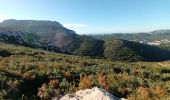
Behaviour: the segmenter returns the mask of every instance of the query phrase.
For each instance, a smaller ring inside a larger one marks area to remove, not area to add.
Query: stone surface
[[[125,100],[127,99],[123,99],[116,97],[108,92],[102,89],[95,87],[91,89],[89,89],[81,90],[77,92],[74,94],[68,94],[64,96],[61,98],[59,100]],[[57,100],[59,99],[56,99],[53,100]]]

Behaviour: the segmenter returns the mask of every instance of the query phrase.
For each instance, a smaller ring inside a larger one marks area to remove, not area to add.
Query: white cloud
[[[63,24],[64,27],[71,28],[76,28],[87,27],[89,25],[85,24]]]

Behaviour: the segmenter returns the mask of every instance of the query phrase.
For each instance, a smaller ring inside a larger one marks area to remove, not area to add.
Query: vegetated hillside
[[[110,41],[114,39],[121,39],[131,41],[138,41],[136,42],[144,40],[147,41],[149,41],[151,36],[151,34],[145,33],[115,33],[113,34],[108,34],[94,35],[90,35],[93,37],[97,39],[105,40],[106,41]]]
[[[159,46],[162,48],[166,50],[169,50],[170,52],[170,43],[163,43]]]
[[[81,44],[77,50],[75,50],[73,54],[84,55],[94,56],[99,57],[103,57],[104,47],[104,41],[100,40],[97,40],[91,37],[87,36],[82,36],[80,37],[81,43],[80,41]]]
[[[114,95],[118,97],[122,97],[127,98],[130,100],[138,99],[149,100],[156,100],[154,99],[167,100],[170,96],[170,73],[170,67],[169,69],[170,62],[117,62],[113,62],[108,60],[100,59],[92,59],[89,57],[84,57],[54,53],[38,50],[33,49],[26,47],[15,45],[0,43],[0,86],[1,84],[0,93],[0,100],[8,99],[17,100],[22,99],[26,100],[39,99],[49,100],[54,97],[60,97],[60,96],[68,93],[72,93],[79,90],[88,88],[97,87],[102,88],[108,91]]]
[[[110,41],[116,38],[117,39],[121,39],[131,41],[137,41],[137,42],[141,41],[145,42],[154,41],[159,41],[165,39],[170,40],[170,30],[158,30],[154,31],[146,33],[120,33],[110,34],[94,35],[90,35],[97,39],[105,40],[106,41]]]
[[[1,23],[0,24],[0,28],[5,28],[20,31],[24,33],[33,33],[39,36],[43,45],[45,45],[57,47],[62,48],[70,44],[71,44],[72,40],[77,36],[74,31],[68,29],[64,27],[59,23],[55,21],[45,21],[29,20],[16,20],[10,19],[12,20],[6,20]],[[38,37],[37,39],[39,39]]]
[[[106,41],[105,43],[104,56],[107,58],[109,58],[113,60],[118,60],[135,61],[160,61],[169,60],[170,58],[170,51],[159,48],[160,47],[153,46],[142,44],[135,42],[124,40],[117,39],[113,39],[113,41]]]
[[[49,51],[61,52],[69,54],[77,54],[93,56],[98,56],[102,55],[101,50],[102,52],[102,49],[98,52],[97,48],[102,48],[102,42],[101,40],[94,39],[90,37],[80,36],[75,33],[75,32],[64,27],[59,23],[55,21],[47,21],[39,20],[41,21],[33,20],[15,20],[11,19],[13,20],[5,20],[4,22],[0,23],[0,30],[2,30],[4,31],[0,33],[2,34],[1,41],[2,39],[5,41],[7,40],[3,38],[5,34],[6,35],[10,35],[9,39],[11,37],[15,38],[14,42],[17,41],[19,45],[20,43],[21,45],[20,41],[17,40],[20,39],[16,37],[14,33],[18,33],[18,37],[22,37],[22,41],[32,47],[35,47],[42,48]],[[88,42],[89,47],[86,47],[83,45],[87,43],[84,42]],[[95,45],[98,43],[99,43],[99,45]],[[12,41],[9,42],[13,43]],[[88,38],[90,39],[85,39]]]
[[[164,49],[170,49],[169,47],[170,39],[170,30],[166,29],[162,30],[158,30],[146,33],[123,33],[125,34],[121,33],[111,34],[97,35],[93,35],[91,36],[97,39],[105,40],[106,41],[110,41],[114,39],[121,39],[131,41],[133,41],[145,44],[151,44],[149,43],[153,44],[151,43],[157,44],[155,45]]]
[[[57,52],[68,54],[71,54],[85,56],[90,56],[95,57],[106,58],[114,60],[139,61],[137,60],[148,61],[156,61],[169,60],[170,58],[170,54],[167,50],[163,50],[159,48],[132,42],[118,39],[111,39],[114,41],[110,42],[106,42],[102,40],[96,39],[92,37],[83,35],[77,35],[75,32],[64,27],[62,25],[55,21],[50,21],[22,20],[5,20],[4,22],[0,23],[0,41],[2,42],[22,45],[35,48],[43,49],[48,51]],[[147,36],[149,34],[142,33],[136,35],[136,39],[138,37],[142,38]],[[125,37],[129,37],[132,38],[131,35],[126,34]],[[143,34],[147,35],[145,36],[141,35]]]
[[[37,35],[33,33],[31,33],[23,32],[8,28],[0,28],[0,42],[10,43],[13,44],[17,44],[25,46],[37,47],[36,48],[40,47],[41,43],[40,45],[41,42],[39,41],[40,37]]]
[[[170,40],[170,30],[166,29],[164,30],[158,30],[150,32],[151,35],[152,33],[152,40],[157,40],[166,39]]]

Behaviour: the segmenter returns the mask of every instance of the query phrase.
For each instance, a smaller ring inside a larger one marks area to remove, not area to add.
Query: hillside
[[[123,39],[115,39],[117,38],[112,39],[112,36],[109,36],[110,39],[103,38],[103,37],[96,39],[90,36],[80,35],[76,34],[75,32],[64,27],[59,23],[55,21],[31,20],[16,20],[10,19],[12,20],[6,20],[1,23],[0,24],[0,41],[6,43],[17,44],[29,47],[41,49],[48,51],[54,52],[58,52],[68,54],[78,55],[85,56],[89,56],[97,58],[105,58],[117,61],[117,60],[122,61],[160,61],[169,60],[170,58],[170,52],[167,50],[161,49],[157,47],[147,45],[138,43],[136,42],[132,42],[133,38],[138,39],[136,38],[140,37],[140,39],[146,39],[146,36],[149,40],[150,34],[143,33],[137,34],[116,34],[114,35]],[[131,40],[132,41],[127,41],[127,39]],[[126,40],[122,40],[125,38],[126,36]],[[105,40],[111,40],[109,41],[103,41]]]
[[[10,20],[6,20],[1,23],[0,24],[0,30],[2,31],[0,34],[1,35],[2,34],[1,40],[2,40],[9,43],[19,44],[23,45],[17,40],[20,39],[25,43],[32,47],[37,48],[42,48],[49,51],[61,52],[69,54],[77,54],[93,56],[101,56],[97,54],[101,53],[102,54],[99,49],[99,52],[97,52],[97,50],[98,48],[102,48],[100,44],[99,43],[99,47],[95,47],[92,45],[95,45],[97,42],[102,43],[102,41],[94,39],[89,37],[89,39],[84,38],[84,36],[80,36],[75,33],[75,32],[64,27],[59,23],[55,21],[50,21],[38,20],[40,21],[34,20],[16,20],[12,19]],[[89,44],[87,45],[91,45],[94,47],[87,51],[87,48],[82,45],[87,43],[84,42],[88,42]],[[79,49],[85,51],[90,52],[88,53],[80,53]],[[10,36],[9,39],[4,39],[4,35],[6,36]],[[14,35],[17,34],[18,36],[18,38]],[[11,38],[14,38],[12,41]],[[83,40],[87,39],[86,40],[86,41]],[[93,43],[90,42],[93,41]]]
[[[143,41],[143,43],[147,42],[156,41],[160,41],[164,39],[170,40],[170,30],[166,29],[167,30],[157,30],[145,33],[118,33],[108,34],[94,35],[90,35],[93,36],[95,38],[104,40],[109,41],[116,38],[117,39],[121,39],[130,41],[134,41],[138,42]]]
[[[121,61],[119,60],[134,61],[160,61],[169,60],[170,58],[170,51],[159,48],[155,46],[153,46],[142,44],[136,42],[124,40],[114,39],[111,41],[105,42],[105,47],[104,56],[107,58],[109,58],[113,60],[117,60]]]
[[[0,93],[0,100],[8,99],[17,100],[21,99],[28,100],[42,99],[49,100],[54,97],[59,97],[65,94],[70,93],[74,93],[79,90],[95,87],[103,88],[112,94],[118,97],[128,98],[130,100],[138,99],[149,100],[157,99],[166,100],[169,98],[170,83],[169,82],[170,77],[169,73],[170,69],[169,68],[170,62],[123,62],[111,61],[103,59],[93,59],[89,57],[83,57],[50,52],[34,49],[27,47],[15,45],[0,43],[0,81],[1,79],[0,86],[1,84]]]
[[[41,44],[42,46],[63,48],[71,44],[73,40],[77,36],[74,31],[64,28],[61,24],[55,21],[44,21],[28,20],[16,20],[10,19],[12,20],[6,20],[1,23],[0,24],[0,28],[5,28],[9,30],[21,31],[21,32],[25,33],[24,36],[27,33],[32,33],[39,36],[41,38],[35,38],[37,42],[38,41],[42,43]]]
[[[154,46],[161,48],[165,50],[170,50],[170,30],[167,29],[163,30],[156,30],[151,32],[145,33],[119,33],[111,34],[95,35],[90,35],[96,39],[98,39],[106,41],[112,41],[116,39],[120,39],[124,40],[137,42],[143,44]]]
[[[151,32],[145,33],[121,33],[109,34],[97,35],[93,35],[91,36],[97,39],[105,40],[106,41],[110,41],[114,39],[121,39],[131,41],[133,41],[145,44],[160,46],[161,47],[162,45],[169,44],[170,42],[170,30],[167,29],[163,30],[156,30]]]

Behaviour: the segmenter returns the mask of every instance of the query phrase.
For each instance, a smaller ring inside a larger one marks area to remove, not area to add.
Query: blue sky
[[[128,32],[143,32],[155,30],[160,29],[170,29],[170,0],[0,0],[0,21],[1,21],[5,19],[27,19],[44,20],[48,20],[57,21],[64,25],[66,27],[74,30],[78,33],[105,33]]]

